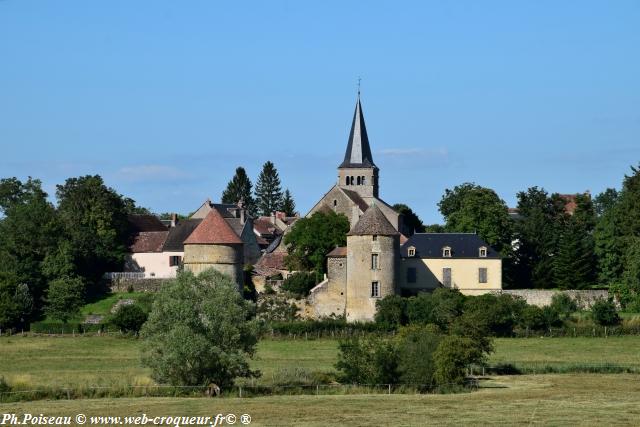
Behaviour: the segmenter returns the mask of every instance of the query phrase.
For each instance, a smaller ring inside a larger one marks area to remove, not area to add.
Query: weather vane
[[[357,81],[358,95],[360,95],[361,78],[359,75]]]

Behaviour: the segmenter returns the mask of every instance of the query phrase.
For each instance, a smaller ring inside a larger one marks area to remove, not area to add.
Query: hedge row
[[[32,333],[51,334],[60,334],[83,333],[108,332],[112,330],[106,326],[108,325],[98,324],[91,324],[76,322],[60,323],[62,322],[35,322],[30,324],[30,330]]]

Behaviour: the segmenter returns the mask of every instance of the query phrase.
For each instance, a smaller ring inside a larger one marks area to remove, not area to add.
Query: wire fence
[[[91,398],[150,397],[209,397],[232,398],[248,398],[262,396],[291,395],[315,395],[382,394],[435,394],[471,391],[478,389],[478,379],[469,377],[464,384],[451,383],[434,385],[434,384],[310,384],[284,385],[236,385],[222,390],[215,385],[205,386],[134,385],[118,386],[59,387],[48,387],[19,390],[3,390],[0,384],[0,402],[5,403],[9,402],[41,400],[45,399],[60,400],[67,400]]]

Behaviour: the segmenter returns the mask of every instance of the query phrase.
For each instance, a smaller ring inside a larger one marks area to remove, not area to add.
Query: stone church
[[[374,163],[366,128],[359,93],[356,105],[344,160],[338,167],[337,182],[306,215],[329,210],[346,215],[350,223],[346,247],[337,247],[327,255],[327,274],[325,280],[312,289],[308,300],[312,317],[345,316],[348,321],[371,321],[375,314],[377,301],[386,296],[395,294],[409,296],[443,287],[459,289],[462,293],[474,295],[502,290],[502,260],[499,254],[474,233],[417,233],[408,238],[403,235],[402,216],[379,197],[379,169]]]

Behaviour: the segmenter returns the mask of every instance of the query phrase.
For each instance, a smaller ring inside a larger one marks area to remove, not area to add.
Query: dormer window
[[[447,246],[446,246],[442,248],[442,256],[447,258],[451,257],[451,248]]]
[[[482,246],[482,247],[479,248],[479,257],[487,257],[487,247]]]
[[[414,257],[415,255],[415,247],[412,246],[408,248],[408,256],[410,257]]]

